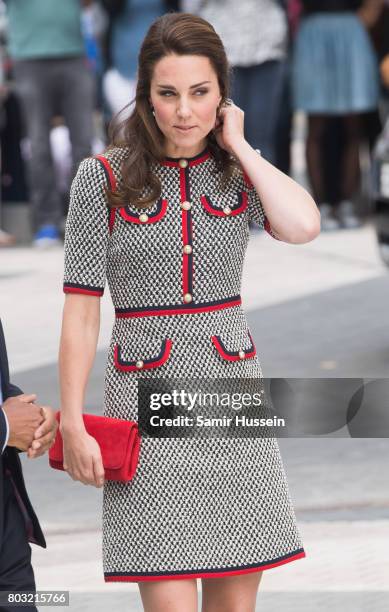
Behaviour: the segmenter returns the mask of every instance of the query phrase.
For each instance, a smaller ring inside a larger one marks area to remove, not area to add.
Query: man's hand
[[[35,394],[28,395],[22,394],[5,400],[2,406],[8,421],[9,429],[9,436],[7,445],[17,448],[22,451],[26,451],[30,446],[34,438],[35,432],[44,420],[44,416],[41,412],[41,407],[32,403],[37,399]]]
[[[30,447],[27,452],[28,458],[36,458],[42,455],[51,447],[54,442],[58,426],[54,411],[50,407],[42,406],[41,408],[41,412],[44,416],[44,420],[35,432],[34,435],[34,439]]]

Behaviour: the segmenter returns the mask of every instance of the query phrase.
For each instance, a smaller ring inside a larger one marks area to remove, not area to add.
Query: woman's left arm
[[[310,242],[320,233],[320,212],[314,201],[308,192],[296,182],[264,159],[249,145],[244,136],[244,111],[232,103],[221,106],[213,131],[218,144],[237,159],[257,193],[267,220],[275,237],[282,241],[295,244]]]
[[[320,212],[313,199],[307,191],[295,181],[268,162],[252,148],[246,140],[238,140],[231,148],[233,155],[237,158],[259,196],[267,219],[276,237],[285,242],[295,244],[310,242],[320,233]]]

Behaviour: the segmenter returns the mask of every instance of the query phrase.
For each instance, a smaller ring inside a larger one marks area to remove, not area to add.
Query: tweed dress
[[[146,210],[140,210],[129,202],[113,212],[107,205],[105,186],[119,187],[121,162],[127,155],[126,147],[107,149],[104,155],[85,159],[80,165],[71,190],[71,200],[66,229],[64,292],[102,296],[107,280],[115,312],[115,319],[106,364],[104,410],[106,416],[138,421],[138,379],[143,378],[262,378],[262,372],[240,299],[242,269],[249,236],[249,220],[256,222],[276,238],[265,216],[259,197],[243,170],[235,172],[224,191],[220,188],[221,173],[208,149],[193,158],[167,158],[152,168],[162,183],[161,197]],[[142,438],[136,474],[129,483],[105,481],[103,500],[103,568],[105,582],[218,577],[268,569],[305,556],[276,438],[167,438],[146,436]]]

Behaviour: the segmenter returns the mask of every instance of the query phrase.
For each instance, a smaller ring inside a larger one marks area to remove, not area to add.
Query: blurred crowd
[[[355,204],[361,185],[360,151],[363,144],[371,154],[388,115],[389,99],[389,0],[239,0],[139,0],[0,0],[0,128],[1,150],[1,201],[8,206],[29,201],[32,242],[35,247],[47,247],[62,242],[68,204],[70,184],[80,161],[86,156],[102,151],[107,143],[109,122],[118,112],[129,113],[135,95],[138,51],[146,31],[155,18],[168,11],[183,11],[199,14],[210,22],[223,40],[232,69],[232,100],[245,111],[245,138],[269,161],[286,173],[291,173],[291,144],[293,119],[297,111],[306,117],[306,166],[310,189],[321,211],[322,231],[359,227],[362,221]],[[11,246],[16,239],[0,226],[0,246]]]

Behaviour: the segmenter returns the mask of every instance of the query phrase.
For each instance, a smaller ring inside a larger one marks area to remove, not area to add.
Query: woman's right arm
[[[106,179],[103,165],[95,158],[87,158],[81,162],[71,187],[69,212],[67,218],[65,237],[65,257],[63,289],[66,295],[63,317],[59,359],[61,396],[61,422],[60,429],[64,442],[64,458],[65,468],[73,479],[79,480],[85,484],[102,485],[104,474],[100,449],[95,439],[87,434],[82,417],[85,392],[89,375],[95,356],[100,325],[100,298],[103,294],[106,281],[107,251],[109,243],[109,212],[105,190]]]
[[[74,480],[100,487],[104,484],[104,470],[99,446],[96,440],[86,432],[82,416],[85,393],[89,375],[95,356],[100,324],[100,297],[77,294],[67,294],[65,299],[59,355],[60,386],[61,398],[61,420],[60,429],[63,440],[64,450],[64,468]]]

